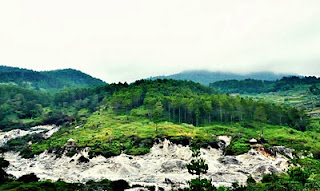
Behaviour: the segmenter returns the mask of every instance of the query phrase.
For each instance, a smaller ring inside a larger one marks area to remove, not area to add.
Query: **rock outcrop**
[[[186,168],[186,164],[191,160],[192,154],[188,146],[185,146],[173,144],[167,140],[165,140],[154,145],[151,149],[150,153],[142,156],[131,156],[124,154],[118,156],[107,158],[100,156],[87,160],[89,148],[83,150],[79,153],[70,158],[64,155],[58,159],[53,153],[45,152],[31,159],[24,159],[20,157],[18,153],[9,152],[4,154],[5,159],[9,161],[10,165],[7,169],[7,173],[11,174],[17,177],[30,173],[34,173],[43,180],[48,179],[55,181],[61,179],[67,182],[85,182],[91,180],[99,180],[103,179],[118,180],[122,179],[127,181],[132,185],[144,185],[155,186],[156,190],[161,187],[167,190],[180,187],[182,188],[186,186],[186,181],[194,177],[189,174]],[[209,167],[206,177],[211,179],[216,186],[230,186],[234,182],[245,183],[248,175],[252,175],[256,180],[260,180],[264,174],[273,172],[278,173],[286,171],[289,166],[287,158],[280,154],[274,157],[267,156],[260,152],[252,149],[248,153],[236,156],[224,156],[222,150],[209,148],[210,149],[201,149],[201,155],[206,161]],[[223,141],[227,144],[231,142],[225,136]]]
[[[42,126],[37,126],[33,127],[29,130],[26,130],[16,129],[6,132],[1,132],[0,130],[0,147],[4,145],[11,139],[13,139],[25,136],[31,134],[36,134],[43,133],[43,137],[46,139],[53,135],[53,133],[57,132],[60,128],[60,127],[53,125],[40,125]]]

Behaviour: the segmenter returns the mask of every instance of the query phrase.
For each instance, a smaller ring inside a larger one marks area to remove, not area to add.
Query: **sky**
[[[261,71],[269,71],[277,73],[289,73],[320,76],[320,0],[261,0],[257,1],[249,0],[163,0],[159,1],[149,0],[85,0],[0,0],[0,65],[14,66],[36,70],[47,70],[67,68],[77,69],[108,82],[131,81],[152,76],[172,74],[187,70],[196,70],[225,71],[239,73],[247,73]]]

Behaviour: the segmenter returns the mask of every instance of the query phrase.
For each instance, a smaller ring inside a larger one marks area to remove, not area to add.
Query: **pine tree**
[[[189,186],[190,187],[185,190],[196,191],[213,191],[217,189],[211,184],[211,180],[205,179],[201,179],[201,175],[207,173],[208,169],[208,165],[204,162],[206,161],[200,157],[200,150],[199,148],[195,148],[194,147],[192,156],[193,158],[189,164],[187,166],[188,172],[193,175],[197,175],[198,177],[199,178],[189,180],[188,182]]]

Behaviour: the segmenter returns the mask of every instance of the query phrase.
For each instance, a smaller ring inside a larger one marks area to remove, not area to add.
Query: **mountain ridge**
[[[230,80],[241,80],[250,79],[263,80],[274,81],[280,79],[284,77],[293,76],[298,76],[295,74],[278,74],[271,72],[254,72],[246,74],[240,74],[229,72],[210,71],[206,70],[190,70],[188,71],[184,71],[179,73],[163,76],[165,75],[161,76],[150,77],[149,79],[166,79],[185,80],[189,80],[200,83],[204,85],[208,85],[211,83],[219,81]]]
[[[36,90],[45,89],[56,89],[73,88],[89,86],[101,85],[105,85],[105,82],[97,78],[95,78],[79,70],[71,69],[72,68],[54,70],[44,71],[37,71],[21,68],[5,66],[0,66],[0,83],[9,84],[15,84],[25,88],[36,89]]]

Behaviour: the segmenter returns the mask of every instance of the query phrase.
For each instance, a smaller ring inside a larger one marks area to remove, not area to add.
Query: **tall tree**
[[[212,185],[211,180],[201,178],[201,175],[207,173],[208,169],[208,165],[204,162],[206,161],[200,157],[200,149],[198,148],[193,148],[192,152],[192,156],[193,158],[189,164],[187,166],[188,172],[193,175],[197,175],[198,177],[189,181],[188,180],[189,188],[186,189],[192,191],[213,191],[217,189]]]

